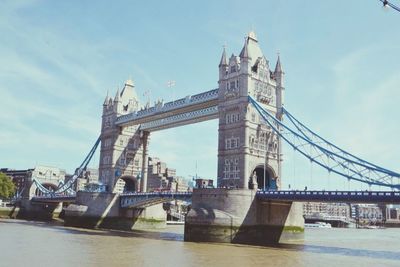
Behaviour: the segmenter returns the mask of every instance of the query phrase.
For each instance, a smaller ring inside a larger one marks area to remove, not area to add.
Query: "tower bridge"
[[[346,179],[354,180],[371,185],[385,186],[394,189],[400,189],[400,185],[392,182],[400,178],[399,174],[359,158],[322,138],[299,121],[284,108],[285,76],[279,56],[273,69],[261,50],[255,32],[250,32],[246,38],[241,52],[228,58],[224,47],[218,68],[219,72],[218,88],[166,103],[159,101],[153,106],[140,106],[133,81],[128,80],[121,91],[118,90],[114,98],[107,96],[103,104],[101,135],[70,181],[51,192],[37,184],[38,188],[44,191],[46,195],[33,198],[33,202],[60,201],[64,198],[76,201],[66,209],[66,223],[77,226],[131,228],[147,218],[160,218],[156,208],[157,204],[174,199],[192,200],[191,209],[186,218],[185,231],[185,241],[210,241],[261,244],[283,241],[287,238],[297,238],[302,235],[304,227],[301,204],[295,201],[371,201],[400,203],[399,193],[383,192],[358,193],[352,192],[319,191],[303,192],[281,190],[282,174],[282,141],[288,143],[294,150],[326,170]],[[175,193],[169,192],[157,193],[147,192],[148,143],[152,132],[213,119],[219,119],[218,140],[218,152],[217,189],[198,189],[191,193]],[[71,185],[90,161],[98,145],[100,145],[99,180],[106,188],[101,192],[77,192],[75,198],[69,190]],[[132,193],[120,194],[117,184],[125,184],[125,188]],[[289,119],[283,123],[283,116]]]

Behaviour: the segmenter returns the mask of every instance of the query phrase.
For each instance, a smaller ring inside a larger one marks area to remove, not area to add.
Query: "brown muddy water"
[[[376,229],[345,229],[341,228],[323,229],[306,229],[305,242],[292,244],[283,244],[272,247],[262,247],[242,245],[183,242],[183,226],[168,226],[164,230],[127,232],[100,230],[91,230],[66,227],[52,223],[34,222],[15,220],[0,219],[0,266],[131,266],[226,266],[230,267],[239,266],[322,266],[326,267],[335,266],[400,266],[400,228]]]

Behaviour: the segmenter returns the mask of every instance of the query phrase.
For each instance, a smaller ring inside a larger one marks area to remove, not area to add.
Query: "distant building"
[[[1,168],[0,171],[10,177],[11,177],[12,181],[14,184],[16,188],[16,194],[21,194],[25,187],[26,182],[29,177],[31,177],[31,173],[33,170],[34,169],[18,170],[6,168]]]
[[[17,170],[5,168],[0,169],[4,173],[12,178],[13,182],[16,186],[17,190],[16,193],[17,195],[26,194],[32,195],[34,194],[38,194],[38,192],[26,192],[26,185],[30,185],[33,179],[35,179],[41,183],[44,187],[54,189],[61,183],[64,182],[66,173],[65,174],[65,170],[55,167],[39,165],[32,169],[21,170]],[[30,187],[29,190],[32,190]],[[37,188],[32,189],[34,190]]]
[[[400,226],[400,205],[387,205],[386,208],[386,225],[390,226],[391,224],[393,225]]]
[[[168,180],[168,174],[173,172],[175,175],[176,171],[173,169],[169,169],[168,171],[166,163],[161,161],[159,158],[155,157],[149,157],[148,162],[148,168],[147,189],[148,191],[152,191],[164,189],[167,190],[169,181]]]
[[[168,186],[170,191],[174,191],[179,192],[187,191],[191,190],[188,180],[182,177],[178,176],[174,177],[169,177],[169,184]]]
[[[99,179],[99,173],[98,169],[92,168],[87,168],[87,169],[82,172],[82,173],[76,180],[72,187],[73,191],[80,191],[84,190],[87,184],[97,183]],[[73,174],[67,174],[65,178],[65,183],[73,177]]]
[[[214,188],[213,181],[212,179],[208,179],[199,178],[195,179],[195,187],[198,188]]]
[[[187,191],[189,186],[187,180],[182,177],[176,177],[176,169],[170,168],[167,167],[167,164],[156,157],[148,157],[147,187],[147,191],[163,191],[161,190],[170,191]],[[125,191],[132,191],[139,189],[134,187],[131,188],[127,187],[126,181],[122,179],[118,179],[114,188],[114,192],[118,193],[122,193]],[[141,182],[141,177],[140,171],[137,177],[137,181]]]
[[[348,224],[350,219],[350,206],[345,203],[332,203],[310,202],[303,202],[303,214],[306,222],[314,222],[319,221],[328,222],[335,226],[344,226]]]
[[[351,217],[355,219],[358,223],[363,224],[370,224],[381,223],[385,220],[383,214],[382,208],[379,205],[375,204],[351,204]]]
[[[161,161],[158,157],[149,157],[148,164],[147,190],[150,191],[166,190],[167,191],[187,191],[189,187],[188,181],[182,177],[176,176],[176,169],[172,168],[168,168],[166,163]]]

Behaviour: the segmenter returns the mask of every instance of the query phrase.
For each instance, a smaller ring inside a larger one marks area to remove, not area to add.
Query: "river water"
[[[238,266],[351,266],[400,266],[400,229],[344,229],[340,228],[324,229],[306,229],[306,237],[304,242],[293,244],[285,244],[274,247],[262,247],[242,245],[183,242],[183,226],[169,226],[165,229],[147,232],[129,232],[94,230],[71,228],[49,223],[14,220],[0,220],[0,266],[142,266],[225,266],[229,267]]]

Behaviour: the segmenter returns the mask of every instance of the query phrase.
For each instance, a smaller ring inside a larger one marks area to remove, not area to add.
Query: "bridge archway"
[[[56,191],[58,187],[57,185],[50,183],[42,183],[43,187],[52,191]],[[35,196],[41,196],[46,194],[44,193],[38,188],[36,188],[35,192]]]
[[[277,189],[276,176],[272,168],[271,168],[267,166],[265,172],[264,171],[264,167],[263,165],[259,165],[253,170],[252,174],[256,173],[255,174],[257,178],[258,189],[264,189],[264,179],[265,181],[265,189],[268,190],[275,190]],[[265,175],[265,180],[264,177],[264,173]]]
[[[136,178],[132,176],[122,176],[124,177],[120,177],[119,180],[122,180],[124,184],[122,192],[124,193],[131,192],[137,192],[139,188],[138,187],[138,182],[137,178]]]

